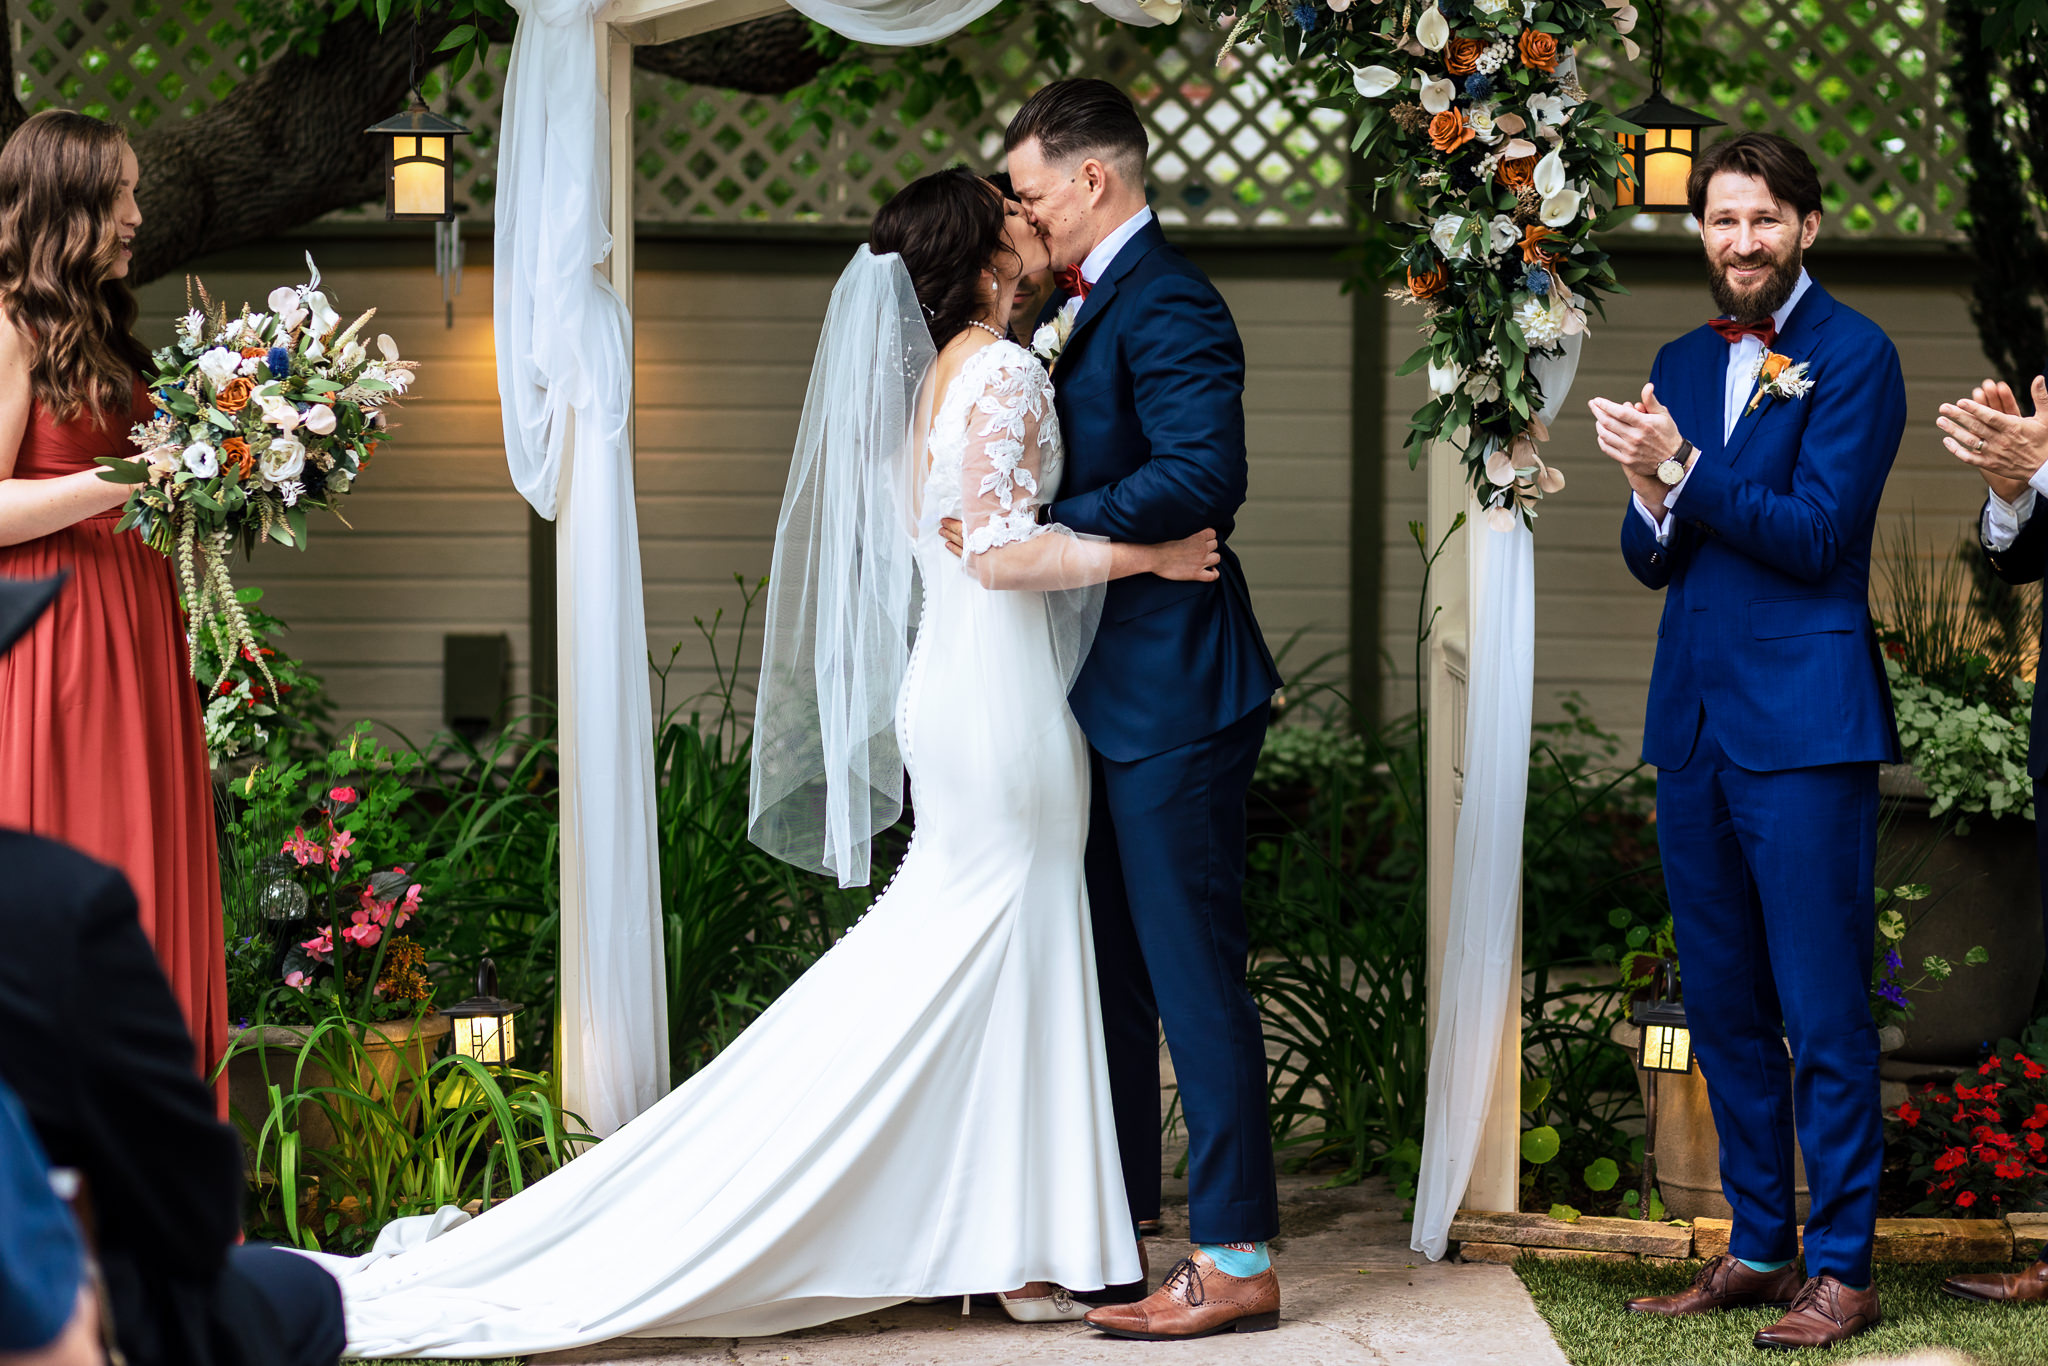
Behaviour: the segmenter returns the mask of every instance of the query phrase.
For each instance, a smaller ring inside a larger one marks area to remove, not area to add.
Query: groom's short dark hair
[[[1709,184],[1715,175],[1726,172],[1763,180],[1775,200],[1792,206],[1802,221],[1808,214],[1823,211],[1821,184],[1813,161],[1798,144],[1781,135],[1751,131],[1725,138],[1708,148],[1691,169],[1687,187],[1689,208],[1694,218],[1703,220]]]
[[[1094,78],[1074,78],[1052,82],[1030,95],[1009,123],[1005,137],[1006,153],[1035,138],[1047,162],[1064,163],[1089,153],[1111,164],[1135,183],[1141,183],[1149,143],[1147,133],[1128,95],[1110,82]]]

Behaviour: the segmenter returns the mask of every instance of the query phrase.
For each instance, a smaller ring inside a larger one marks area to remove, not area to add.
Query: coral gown
[[[123,871],[134,888],[143,925],[186,1015],[204,1073],[224,1054],[228,1041],[224,950],[213,797],[197,690],[187,671],[185,631],[169,562],[131,531],[116,532],[118,508],[27,543],[0,547],[0,577],[42,579],[67,570],[71,576],[44,619],[0,658],[0,824],[57,839]],[[59,423],[36,401],[15,462],[13,478],[42,480],[92,468],[95,457],[133,454],[127,430],[152,410],[145,387],[138,377],[131,413]]]

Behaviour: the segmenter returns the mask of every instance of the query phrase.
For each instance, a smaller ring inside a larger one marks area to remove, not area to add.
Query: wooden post
[[[1427,812],[1428,972],[1429,1034],[1433,1041],[1442,1002],[1442,973],[1448,941],[1452,875],[1464,773],[1469,642],[1474,634],[1476,604],[1470,598],[1479,509],[1468,488],[1458,451],[1439,442],[1430,453],[1427,533],[1432,549],[1462,510],[1467,516],[1466,528],[1451,538],[1430,577],[1430,606],[1438,610],[1428,649]],[[1512,1212],[1518,1208],[1521,1051],[1520,990],[1521,956],[1518,906],[1513,975],[1517,986],[1506,1014],[1492,1101],[1463,1203],[1466,1209]]]

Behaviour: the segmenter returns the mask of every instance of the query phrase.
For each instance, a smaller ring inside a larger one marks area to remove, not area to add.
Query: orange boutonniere
[[[1476,133],[1467,120],[1463,111],[1453,107],[1433,116],[1429,126],[1430,142],[1437,151],[1449,154],[1476,138]]]
[[[1758,363],[1756,373],[1756,388],[1745,410],[1745,416],[1755,412],[1766,397],[1796,399],[1805,397],[1813,387],[1814,381],[1808,377],[1809,364],[1805,362],[1795,363],[1786,355],[1766,350]]]

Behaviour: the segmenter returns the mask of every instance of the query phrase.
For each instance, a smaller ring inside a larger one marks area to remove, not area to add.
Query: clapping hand
[[[1653,385],[1645,384],[1640,402],[1614,402],[1600,397],[1590,400],[1588,405],[1596,420],[1596,437],[1601,450],[1623,468],[1633,489],[1655,516],[1662,517],[1665,488],[1656,475],[1657,467],[1684,447],[1684,441],[1670,415],[1655,394]]]
[[[1975,387],[1971,398],[1941,407],[1937,425],[1944,433],[1944,445],[1960,460],[1978,469],[1992,490],[2008,503],[2017,500],[2025,491],[2031,478],[2048,460],[2048,423],[2041,414],[2048,405],[2048,382],[2038,375],[2032,383],[2033,417],[2024,417],[2010,385],[1990,379]]]

